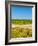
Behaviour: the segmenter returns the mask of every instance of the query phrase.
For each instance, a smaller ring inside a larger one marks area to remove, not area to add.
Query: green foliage
[[[32,24],[32,20],[21,20],[13,19],[12,18],[11,23],[16,24]]]

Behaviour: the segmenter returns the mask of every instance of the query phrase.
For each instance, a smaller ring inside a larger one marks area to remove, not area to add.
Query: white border
[[[8,4],[8,41],[10,38],[10,4]]]
[[[9,42],[21,42],[21,41],[32,41],[35,40],[35,5],[32,5],[32,4],[15,4],[15,3],[11,3],[11,4],[10,3],[8,4],[8,33],[9,35],[8,35],[8,40],[9,40]],[[10,31],[9,31],[10,30],[10,5],[15,4],[15,5],[33,6],[33,8],[32,8],[32,37],[29,38],[12,38],[10,39]],[[10,39],[10,40],[9,39]]]

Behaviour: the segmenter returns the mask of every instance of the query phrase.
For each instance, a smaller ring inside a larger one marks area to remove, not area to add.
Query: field
[[[32,20],[17,20],[13,19],[12,21],[11,19],[11,35],[10,33],[11,37],[12,38],[21,38],[32,37]]]

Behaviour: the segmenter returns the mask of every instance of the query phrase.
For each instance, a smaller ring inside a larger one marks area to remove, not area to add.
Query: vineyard
[[[32,20],[18,20],[20,19],[16,20],[18,19],[15,19],[11,20],[11,23],[16,24],[32,24]]]

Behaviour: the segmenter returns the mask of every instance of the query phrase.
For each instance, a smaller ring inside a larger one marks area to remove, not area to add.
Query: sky
[[[30,7],[24,6],[26,7],[21,6],[17,6],[13,5],[15,6],[11,6],[11,19],[32,19],[32,7]]]

